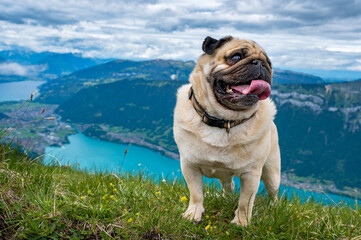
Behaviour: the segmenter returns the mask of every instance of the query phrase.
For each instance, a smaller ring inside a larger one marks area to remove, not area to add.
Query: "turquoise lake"
[[[170,179],[181,178],[180,161],[166,157],[156,152],[146,148],[137,146],[112,143],[90,138],[80,133],[69,137],[70,143],[60,147],[46,147],[46,156],[44,160],[45,165],[53,163],[58,164],[58,160],[62,166],[70,164],[91,171],[97,170],[100,171],[119,172],[119,170],[137,173],[141,171],[160,180],[164,178]],[[331,204],[338,203],[342,200],[348,204],[354,204],[355,200],[346,197],[342,197],[332,194],[317,193],[305,191],[291,187],[281,186],[280,189],[281,194],[291,197],[294,192],[301,197],[305,201],[310,198],[314,198],[317,201],[321,201],[326,204]],[[215,183],[219,186],[218,181],[212,179],[204,178],[204,182]],[[265,190],[261,181],[259,193]],[[239,189],[239,179],[235,178],[235,184]],[[126,156],[124,157],[125,150],[128,149]]]
[[[46,82],[44,81],[32,81],[30,80],[28,81],[11,82],[7,83],[0,83],[0,102],[7,101],[12,101],[25,100],[29,99],[32,93],[37,90],[38,86]]]

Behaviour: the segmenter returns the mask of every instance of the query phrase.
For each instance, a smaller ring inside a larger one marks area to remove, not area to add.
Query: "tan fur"
[[[212,88],[205,78],[211,73],[228,67],[223,56],[246,44],[253,54],[257,54],[262,57],[263,51],[253,45],[250,41],[234,39],[225,44],[212,55],[202,55],[190,77],[191,84],[184,85],[178,90],[174,118],[174,137],[179,149],[182,172],[187,182],[190,193],[189,207],[182,216],[200,222],[204,211],[203,205],[202,182],[203,175],[213,178],[218,178],[223,187],[225,192],[234,190],[233,175],[241,178],[241,188],[239,204],[232,222],[244,226],[251,221],[253,202],[258,189],[261,177],[265,184],[269,196],[276,198],[280,182],[280,155],[278,143],[277,129],[273,121],[276,111],[275,105],[269,98],[259,102],[249,110],[243,111],[232,111],[219,104],[214,95]],[[192,103],[188,98],[188,90],[192,84],[197,99],[209,114],[222,119],[235,120],[249,117],[257,111],[256,115],[245,123],[231,128],[229,134],[223,129],[206,125],[202,122],[200,117],[193,108]]]

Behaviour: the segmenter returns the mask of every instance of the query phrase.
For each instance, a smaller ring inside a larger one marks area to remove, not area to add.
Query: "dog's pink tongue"
[[[249,85],[244,85],[230,86],[232,89],[242,93],[243,94],[247,95],[249,94],[253,94],[258,96],[260,100],[263,100],[269,97],[271,92],[271,89],[270,84],[263,80],[252,80],[251,84]]]

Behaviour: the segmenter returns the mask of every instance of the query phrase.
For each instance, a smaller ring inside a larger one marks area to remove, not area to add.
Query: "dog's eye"
[[[233,63],[236,63],[243,59],[243,57],[241,53],[237,53],[233,55],[228,59]]]

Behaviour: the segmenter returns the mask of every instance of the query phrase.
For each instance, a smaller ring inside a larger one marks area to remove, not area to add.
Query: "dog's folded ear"
[[[216,49],[220,47],[226,42],[231,40],[232,38],[233,37],[229,36],[222,38],[219,40],[217,40],[211,37],[207,36],[204,41],[202,45],[202,49],[206,54],[210,55],[214,53]]]

